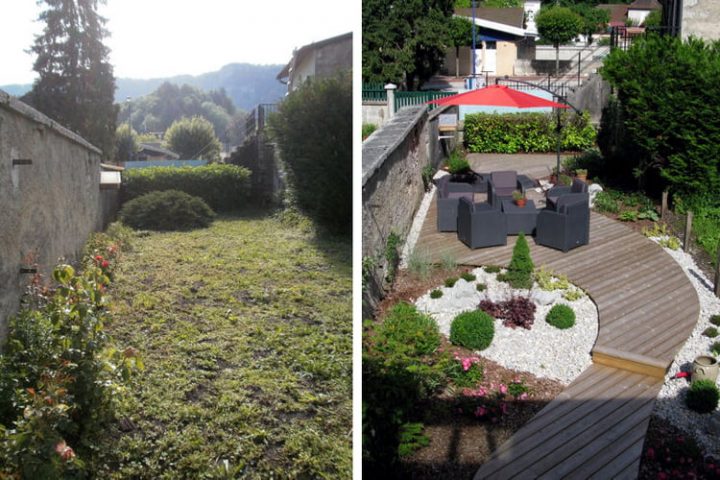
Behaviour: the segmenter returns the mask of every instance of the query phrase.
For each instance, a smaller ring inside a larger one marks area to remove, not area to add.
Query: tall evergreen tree
[[[37,55],[33,68],[39,75],[31,91],[22,99],[66,127],[76,132],[95,145],[102,149],[107,157],[112,156],[117,114],[117,108],[114,104],[115,81],[112,67],[108,61],[109,50],[102,42],[108,33],[104,26],[106,19],[97,14],[97,6],[106,0],[42,0],[46,8],[39,14],[39,20],[45,23],[43,33],[37,36],[31,51]]]

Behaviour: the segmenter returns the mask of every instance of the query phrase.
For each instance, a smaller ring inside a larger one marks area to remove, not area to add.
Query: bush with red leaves
[[[525,297],[514,297],[507,301],[496,303],[490,300],[484,300],[480,302],[479,308],[487,313],[494,318],[503,320],[503,325],[512,328],[520,327],[530,330],[533,324],[536,307],[532,301]]]

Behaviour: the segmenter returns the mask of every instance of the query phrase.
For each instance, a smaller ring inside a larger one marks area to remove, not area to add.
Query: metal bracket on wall
[[[12,164],[13,166],[22,165],[31,165],[32,163],[32,159],[12,159]]]

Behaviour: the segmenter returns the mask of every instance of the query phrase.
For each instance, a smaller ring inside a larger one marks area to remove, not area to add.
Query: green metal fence
[[[423,104],[429,101],[457,94],[457,92],[431,91],[395,91],[395,111],[398,111],[402,107],[414,105]],[[431,110],[437,107],[433,104],[428,104],[428,109]]]
[[[387,93],[382,82],[375,83],[362,83],[362,101],[370,101],[387,102]]]

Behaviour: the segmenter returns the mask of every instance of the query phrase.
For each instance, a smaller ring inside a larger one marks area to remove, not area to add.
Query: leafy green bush
[[[534,271],[534,278],[540,288],[545,291],[560,290],[566,291],[572,288],[572,287],[566,275],[560,274],[554,274],[551,270],[544,266],[542,266]]]
[[[680,240],[676,237],[672,236],[668,236],[659,240],[659,245],[665,248],[668,248],[672,250],[678,250],[681,246]]]
[[[123,173],[122,198],[125,202],[154,191],[169,190],[178,190],[201,198],[215,211],[219,212],[236,210],[242,207],[247,203],[249,196],[249,181],[250,171],[245,168],[233,165],[217,164],[195,167],[153,167],[125,170]]]
[[[618,216],[618,220],[625,222],[634,222],[638,220],[638,212],[633,210],[625,210]]]
[[[578,300],[583,297],[584,293],[583,291],[577,288],[573,288],[573,289],[568,290],[563,293],[563,298],[568,301],[572,302]]]
[[[483,350],[491,345],[494,334],[494,326],[493,319],[483,311],[471,311],[459,314],[452,322],[450,332],[450,339],[451,343],[475,350]]]
[[[714,338],[718,336],[718,332],[717,328],[713,327],[709,327],[703,331],[702,334],[710,338]]]
[[[386,282],[391,283],[394,281],[397,268],[400,258],[400,253],[398,249],[400,242],[400,238],[396,233],[391,231],[387,238],[385,252],[385,258],[387,262],[387,267]]]
[[[709,380],[697,380],[692,383],[686,397],[686,404],[690,409],[699,413],[709,413],[715,410],[718,404],[718,400],[720,399],[720,394],[717,387],[713,381]]]
[[[126,203],[122,208],[119,214],[119,218],[124,224],[136,229],[144,229],[164,231],[171,230],[185,230],[206,227],[213,221],[214,214],[208,205],[201,199],[176,190],[166,190],[145,194]]]
[[[392,352],[404,351],[413,356],[432,354],[440,345],[440,337],[438,327],[432,318],[417,311],[415,306],[401,302],[392,308],[376,332],[376,347],[379,351]]]
[[[452,174],[456,174],[465,173],[470,171],[470,165],[466,158],[462,155],[459,151],[455,150],[449,156],[447,160],[448,171]]]
[[[596,211],[604,213],[619,213],[620,207],[616,199],[614,199],[608,192],[603,191],[598,193],[596,197],[593,205]]]
[[[720,354],[720,342],[715,342],[711,345],[710,350],[710,352],[715,356],[719,356]]]
[[[448,376],[457,387],[464,388],[471,388],[476,386],[484,378],[484,367],[479,357],[461,357],[456,354],[454,361],[449,361],[447,371]]]
[[[492,265],[487,265],[489,266],[485,266],[484,269],[487,273],[498,273],[501,271],[501,267]]]
[[[555,116],[541,113],[501,114],[492,114],[478,113],[465,116],[464,138],[470,152],[477,153],[553,152],[556,148],[557,141]],[[589,120],[589,116],[586,112],[580,117],[574,114],[564,113],[561,118],[562,127],[561,148],[565,151],[580,151],[594,146],[596,133]]]
[[[377,129],[377,125],[368,123],[363,123],[362,126],[362,130],[361,134],[362,136],[362,140],[364,140],[372,134]]]
[[[534,267],[530,254],[530,250],[525,237],[524,233],[520,232],[513,250],[513,255],[507,271],[502,277],[502,281],[509,283],[513,288],[524,289],[528,289],[532,288],[533,280],[532,276]]]
[[[716,326],[720,326],[720,315],[717,314],[710,316],[709,321],[710,323]]]
[[[470,272],[463,272],[460,277],[466,281],[468,282],[472,282],[476,280],[476,275],[475,275]]]
[[[432,290],[430,294],[430,298],[435,299],[441,298],[443,295],[443,294],[442,290],[436,289],[434,290]]]
[[[571,307],[563,304],[557,304],[552,307],[546,316],[546,322],[556,328],[563,329],[571,328],[575,323],[576,316]]]
[[[400,440],[398,448],[398,455],[402,457],[410,455],[419,449],[429,445],[429,437],[423,434],[424,426],[422,423],[404,423],[400,429]]]
[[[444,283],[445,287],[451,288],[455,285],[458,280],[458,278],[456,277],[450,277],[446,279],[445,279]]]
[[[352,229],[352,170],[353,120],[352,83],[350,75],[343,74],[335,78],[317,79],[306,83],[283,99],[276,113],[270,115],[268,122],[272,136],[278,145],[288,174],[288,180],[293,189],[294,197],[299,207],[325,226],[346,233]]]

